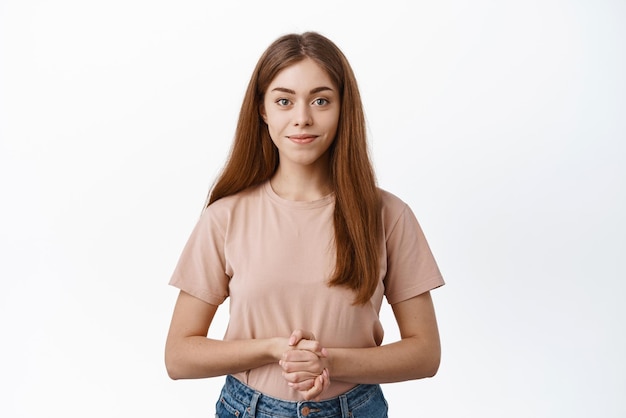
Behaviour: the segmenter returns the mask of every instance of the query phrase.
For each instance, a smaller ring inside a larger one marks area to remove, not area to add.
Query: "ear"
[[[265,110],[264,104],[261,104],[259,107],[259,113],[265,123],[267,124],[267,118]]]

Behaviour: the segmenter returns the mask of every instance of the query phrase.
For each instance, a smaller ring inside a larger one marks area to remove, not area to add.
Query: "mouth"
[[[318,135],[306,134],[299,134],[295,135],[291,135],[287,136],[287,138],[294,142],[302,144],[309,143],[316,139]]]

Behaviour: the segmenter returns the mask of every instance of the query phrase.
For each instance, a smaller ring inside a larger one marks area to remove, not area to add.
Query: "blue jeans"
[[[219,399],[216,405],[216,418],[339,418],[387,418],[388,406],[379,385],[359,385],[347,392],[335,398],[319,402],[307,401],[286,401],[267,396],[244,384],[235,378],[228,375]]]

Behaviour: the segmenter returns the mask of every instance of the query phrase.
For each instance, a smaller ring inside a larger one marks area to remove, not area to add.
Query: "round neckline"
[[[265,192],[270,198],[273,201],[284,206],[300,209],[311,209],[325,206],[334,202],[334,191],[318,199],[311,201],[301,201],[289,200],[282,197],[277,194],[272,187],[269,180],[268,180],[263,184],[263,188]]]

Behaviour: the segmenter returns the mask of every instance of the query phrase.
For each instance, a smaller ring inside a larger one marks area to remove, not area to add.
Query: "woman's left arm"
[[[410,299],[391,305],[400,331],[401,339],[396,342],[377,347],[367,348],[327,348],[327,358],[322,360],[327,362],[331,380],[367,384],[398,382],[434,376],[439,368],[441,353],[440,339],[435,312],[430,291]]]
[[[430,292],[426,292],[410,299],[394,304],[392,308],[400,330],[401,337],[400,341],[381,346],[368,348],[324,348],[324,357],[313,354],[305,345],[310,342],[301,330],[295,331],[291,336],[290,345],[295,345],[298,349],[286,351],[280,363],[286,380],[307,399],[320,396],[332,380],[364,384],[390,383],[417,379],[434,376],[439,368],[441,352],[439,335],[435,312]],[[327,370],[328,374],[322,375],[322,370]],[[316,375],[321,375],[315,379],[311,378]]]

